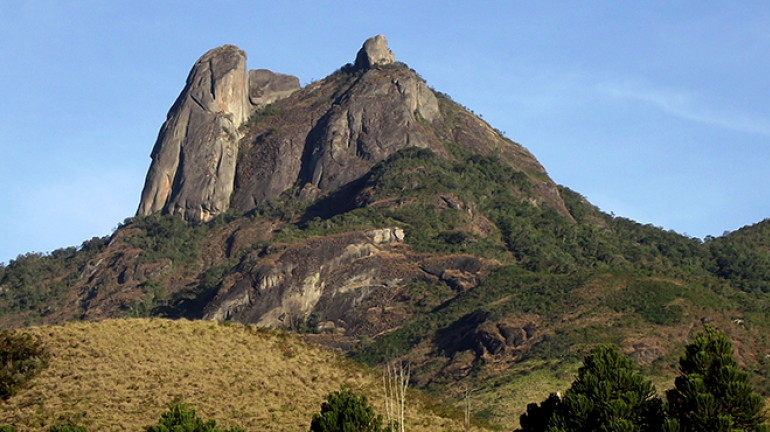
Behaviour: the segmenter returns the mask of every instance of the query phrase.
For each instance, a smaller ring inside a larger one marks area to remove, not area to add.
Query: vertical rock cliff
[[[233,45],[226,45],[209,51],[198,60],[189,74],[186,86],[169,112],[167,119],[162,127],[151,155],[152,159],[138,211],[138,215],[147,215],[161,210],[188,220],[208,220],[214,215],[227,209],[233,188],[239,136],[238,128],[248,116],[250,111],[246,65],[246,54]]]

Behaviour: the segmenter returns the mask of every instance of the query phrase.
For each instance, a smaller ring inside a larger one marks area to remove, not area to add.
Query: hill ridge
[[[53,354],[49,367],[34,380],[32,386],[6,401],[0,415],[0,424],[14,424],[19,432],[46,429],[52,425],[70,422],[85,425],[90,431],[117,430],[138,430],[147,425],[154,424],[171,401],[186,402],[204,418],[215,419],[221,426],[240,425],[249,430],[283,431],[309,428],[312,414],[318,411],[327,394],[343,385],[368,396],[376,411],[380,412],[382,393],[380,376],[328,351],[306,343],[293,335],[258,327],[200,321],[131,319],[26,328],[25,332],[38,336]],[[459,421],[442,418],[424,409],[422,396],[411,393],[412,400],[407,415],[411,430],[456,430],[459,426]]]

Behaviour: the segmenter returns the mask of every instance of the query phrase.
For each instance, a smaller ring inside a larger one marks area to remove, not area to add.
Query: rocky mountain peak
[[[388,47],[386,37],[381,34],[370,38],[365,41],[362,47],[358,52],[356,57],[355,64],[356,68],[368,69],[377,64],[381,65],[393,63],[395,62],[395,57],[393,52]]]
[[[250,116],[246,67],[246,54],[235,46],[226,45],[208,51],[195,64],[190,72],[184,89],[170,110],[159,134],[151,155],[152,162],[148,172],[138,211],[138,215],[147,215],[160,211],[180,216],[187,220],[206,220],[227,209],[232,190],[237,154],[238,126]]]
[[[205,221],[228,209],[233,188],[239,140],[243,137],[238,128],[247,120],[254,110],[288,96],[300,88],[298,78],[261,69],[246,72],[246,53],[233,45],[226,45],[208,51],[195,64],[189,74],[185,87],[170,110],[159,134],[151,155],[152,161],[146,180],[137,215],[147,215],[161,211],[192,221]]]
[[[527,171],[537,186],[536,204],[545,200],[565,217],[570,217],[554,184],[534,157],[522,147],[507,140],[482,120],[448,100],[443,105],[453,113],[445,118],[437,96],[413,70],[397,62],[383,34],[366,39],[357,54],[355,65],[348,65],[323,80],[301,88],[297,77],[261,69],[246,71],[246,53],[231,44],[207,51],[193,66],[184,89],[170,110],[157,138],[138,211],[139,216],[163,211],[190,221],[206,221],[230,208],[244,212],[263,202],[272,200],[297,185],[309,201],[331,192],[365,176],[375,164],[408,147],[426,148],[443,157],[450,157],[445,142],[452,142],[471,151],[485,155],[500,154],[514,169]],[[388,68],[373,67],[391,64]]]

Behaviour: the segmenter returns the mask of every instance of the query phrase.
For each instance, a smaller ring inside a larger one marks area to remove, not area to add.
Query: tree
[[[72,424],[66,424],[62,425],[54,425],[49,428],[49,432],[88,432],[88,429],[84,426]]]
[[[530,403],[526,413],[521,416],[521,432],[559,431],[579,432],[586,431],[659,431],[663,420],[661,400],[656,396],[653,385],[636,372],[631,361],[620,353],[616,346],[602,345],[593,349],[585,359],[576,379],[562,398],[552,395],[539,406]]]
[[[327,397],[327,401],[322,404],[320,413],[313,414],[310,430],[312,432],[382,432],[382,416],[374,413],[367,400],[366,396],[360,396],[345,387],[340,390],[330,393]]]
[[[32,335],[3,329],[0,333],[0,399],[7,399],[15,394],[25,386],[27,382],[48,365],[50,355],[48,351],[39,339]]]
[[[549,425],[557,407],[561,402],[561,396],[557,393],[553,393],[539,405],[535,403],[528,404],[526,413],[521,415],[520,420],[520,424],[521,428],[516,431],[533,432],[545,432],[549,430]]]
[[[244,428],[237,426],[233,426],[223,431],[216,426],[216,420],[210,420],[205,422],[197,415],[195,410],[190,408],[184,403],[171,403],[168,409],[161,417],[157,424],[145,427],[145,432],[240,432],[244,432]]]
[[[386,368],[383,372],[383,387],[385,398],[385,406],[387,426],[391,431],[397,431],[404,432],[404,419],[406,396],[406,391],[408,387],[410,378],[410,368],[407,363],[406,369],[403,364],[399,362],[398,365],[388,363]]]
[[[693,342],[686,347],[685,355],[680,358],[680,376],[675,379],[675,388],[666,393],[668,418],[665,430],[682,432],[699,431],[720,432],[725,431],[770,431],[763,413],[764,401],[760,396],[753,393],[748,374],[740,370],[734,357],[731,342],[723,333],[711,325],[707,325],[704,332],[697,334]]]

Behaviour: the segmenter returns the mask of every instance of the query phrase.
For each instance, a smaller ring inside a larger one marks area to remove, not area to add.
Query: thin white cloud
[[[643,102],[651,105],[670,115],[688,120],[746,133],[770,136],[770,119],[758,117],[746,113],[721,109],[710,106],[695,94],[673,89],[658,88],[636,82],[627,81],[625,82],[609,82],[598,85],[598,91],[613,98],[625,99]]]

